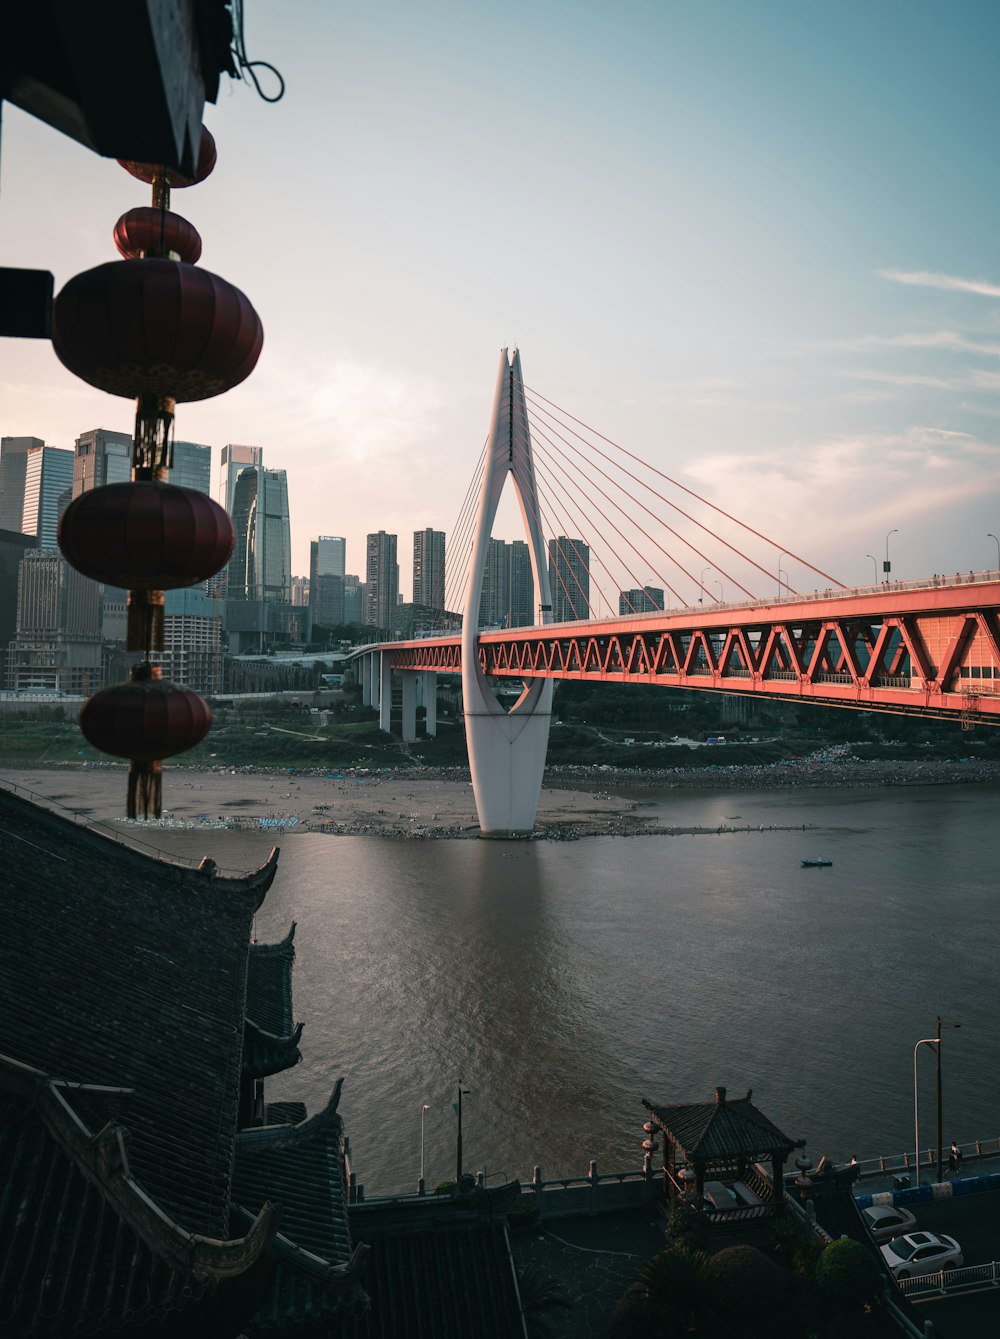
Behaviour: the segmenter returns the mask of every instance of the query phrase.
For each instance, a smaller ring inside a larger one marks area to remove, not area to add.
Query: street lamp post
[[[706,567],[702,569],[699,585],[701,593],[698,598],[698,603],[703,603],[703,599],[705,591],[704,583],[706,574],[712,568]]]
[[[873,563],[875,575],[875,585],[879,585],[878,568],[877,560],[874,555],[868,554],[867,556]]]
[[[994,539],[997,545],[998,559],[998,570],[1000,570],[1000,539],[995,535],[991,533],[987,533],[987,537]]]
[[[785,580],[785,587],[788,585],[787,575],[780,566],[778,569],[778,595],[781,599],[782,591],[782,577],[784,574]]]
[[[885,547],[885,561],[883,567],[886,585],[889,581],[889,575],[891,571],[891,564],[889,558],[889,539],[891,535],[899,532],[897,528],[888,532],[886,536]]]
[[[942,1101],[941,1040],[941,1027],[960,1028],[960,1024],[943,1019],[938,1015],[936,1033],[934,1037],[921,1039],[915,1044],[913,1054],[914,1090],[914,1130],[916,1183],[920,1184],[918,1097],[917,1078],[917,1052],[921,1045],[928,1045],[936,1054],[936,1106],[937,1128],[937,1179],[940,1184],[943,1173],[943,1134]]]
[[[457,1115],[458,1124],[457,1133],[457,1141],[456,1182],[461,1183],[463,1168],[462,1103],[463,1096],[470,1095],[470,1090],[464,1090],[461,1078],[458,1085],[458,1100],[454,1107]]]
[[[424,1193],[425,1181],[425,1113],[429,1108],[429,1104],[423,1103],[421,1110],[421,1134],[420,1157],[420,1174],[418,1190],[420,1194]]]
[[[720,580],[716,579],[713,584],[719,586],[719,595],[718,602],[721,604],[723,601],[723,584]]]

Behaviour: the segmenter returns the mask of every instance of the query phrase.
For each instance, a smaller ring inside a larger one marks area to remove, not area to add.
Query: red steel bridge
[[[965,724],[1000,724],[1000,572],[995,571],[846,590],[832,589],[773,600],[691,607],[598,620],[479,632],[478,655],[482,672],[494,680],[565,679],[653,684],[667,687],[768,697],[859,709],[958,718]],[[393,671],[462,673],[461,635],[382,644]]]

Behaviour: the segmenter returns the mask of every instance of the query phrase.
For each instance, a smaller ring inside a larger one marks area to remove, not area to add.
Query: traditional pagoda
[[[253,921],[277,869],[277,851],[245,877],[223,877],[210,860],[195,868],[152,857],[0,789],[0,848],[5,868],[0,893],[0,1220],[0,1333],[13,1336],[119,1336],[152,1339],[335,1333],[369,1306],[360,1278],[363,1250],[351,1241],[338,1084],[326,1109],[309,1120],[299,1104],[264,1104],[261,1079],[297,1062],[300,1031],[291,1018],[292,933],[280,945],[250,945]]]
[[[752,1089],[743,1098],[727,1099],[726,1087],[717,1087],[714,1102],[656,1105],[642,1099],[651,1117],[644,1125],[650,1152],[655,1148],[655,1137],[661,1133],[665,1142],[663,1162],[665,1192],[668,1197],[679,1196],[708,1211],[712,1217],[760,1217],[780,1213],[783,1205],[783,1180],[785,1163],[795,1149],[804,1147],[805,1140],[792,1140],[752,1103]],[[756,1170],[757,1162],[770,1162],[771,1176],[766,1178]]]

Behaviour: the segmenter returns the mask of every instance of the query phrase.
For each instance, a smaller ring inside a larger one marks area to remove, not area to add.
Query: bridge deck
[[[851,590],[831,590],[777,600],[695,607],[593,621],[481,632],[477,647],[483,672],[494,678],[557,678],[652,684],[696,690],[758,695],[875,710],[962,717],[969,722],[1000,723],[1000,573],[990,572]],[[459,635],[381,645],[394,670],[461,673],[461,639]]]

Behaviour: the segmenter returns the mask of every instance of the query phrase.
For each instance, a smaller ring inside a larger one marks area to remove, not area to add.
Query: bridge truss
[[[1000,723],[1000,579],[995,572],[873,587],[866,590],[816,592],[810,597],[635,615],[605,620],[481,632],[478,641],[479,666],[492,679],[565,679],[654,684],[666,687],[757,696],[850,708],[961,719],[963,726]],[[394,670],[460,674],[462,658],[458,636],[382,645]]]

